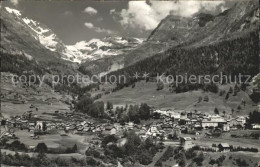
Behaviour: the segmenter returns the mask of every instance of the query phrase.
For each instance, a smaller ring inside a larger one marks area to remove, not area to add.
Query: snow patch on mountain
[[[78,42],[74,45],[67,46],[67,53],[64,54],[68,55],[70,53],[76,53],[77,57],[74,61],[77,62],[87,60],[91,60],[91,61],[111,56],[114,56],[122,54],[128,49],[134,48],[143,42],[143,39],[133,38],[129,39],[125,39],[121,37],[117,36],[109,36],[102,39],[92,39],[89,41],[82,41]]]
[[[9,8],[10,7],[5,7],[5,8],[7,11],[8,12],[12,14],[15,14],[17,16],[21,16],[21,12],[15,9]]]
[[[63,58],[66,60],[74,62],[81,63],[83,60],[88,59],[92,59],[92,56],[90,55],[85,55],[74,46],[70,45],[67,45],[63,53],[65,55],[66,55],[67,58]]]
[[[48,49],[52,51],[56,51],[56,47],[57,43],[55,40],[56,36],[53,34],[52,34],[48,36],[39,35],[39,37],[38,35],[40,43],[43,45]]]

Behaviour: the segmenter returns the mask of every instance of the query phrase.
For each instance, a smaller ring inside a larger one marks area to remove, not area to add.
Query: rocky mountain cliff
[[[242,35],[247,32],[252,30],[258,28],[259,10],[258,1],[242,1],[238,2],[230,9],[226,10],[218,15],[214,16],[210,14],[202,13],[196,13],[192,18],[177,17],[173,15],[169,15],[164,19],[161,22],[148,38],[148,41],[153,41],[166,42],[173,46],[185,45],[199,46],[211,44],[225,40]]]

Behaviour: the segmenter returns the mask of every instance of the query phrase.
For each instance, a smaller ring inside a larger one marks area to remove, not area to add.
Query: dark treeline
[[[141,120],[146,120],[150,119],[153,115],[151,112],[151,108],[145,103],[143,103],[139,105],[127,105],[123,108],[124,107],[116,107],[114,115],[116,116],[118,122],[123,123],[131,121],[137,124],[140,123]]]
[[[37,62],[33,60],[30,60],[24,56],[20,55],[13,55],[5,53],[1,53],[1,72],[9,72],[19,75],[17,76],[24,75],[25,75],[24,71],[31,72],[38,75],[42,75],[47,71],[38,64],[37,63]]]
[[[254,111],[249,113],[249,119],[248,117],[247,122],[249,125],[254,124],[260,124],[260,112],[259,112],[255,110]]]

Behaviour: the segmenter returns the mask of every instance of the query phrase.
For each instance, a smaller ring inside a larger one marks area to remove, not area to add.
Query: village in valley
[[[34,2],[23,0],[12,0],[0,2],[0,21],[1,85],[0,96],[1,100],[0,125],[0,166],[7,167],[15,166],[42,167],[165,167],[260,167],[260,84],[259,61],[259,0],[229,1],[202,1],[198,0],[168,1],[97,1],[65,1],[45,0]]]
[[[142,120],[135,119],[123,121],[119,119],[119,114],[120,110],[127,112],[136,107],[129,105],[114,106],[108,101],[103,107],[107,118],[95,118],[83,113],[75,111],[75,107],[71,102],[72,99],[67,96],[61,95],[54,97],[44,99],[40,98],[42,93],[33,92],[35,100],[25,100],[28,95],[23,94],[23,100],[18,93],[5,89],[9,87],[6,80],[2,97],[2,108],[11,102],[15,105],[27,105],[27,111],[5,118],[1,117],[1,140],[2,154],[9,153],[15,154],[15,150],[20,152],[29,153],[37,153],[38,148],[40,143],[44,143],[48,149],[47,156],[62,155],[66,157],[83,157],[94,149],[102,155],[105,151],[104,141],[109,140],[106,138],[115,138],[115,140],[107,141],[108,146],[115,144],[118,147],[124,147],[128,140],[125,134],[134,132],[143,143],[150,139],[153,143],[161,145],[162,152],[155,153],[147,165],[151,163],[158,164],[167,152],[167,150],[174,148],[183,148],[185,152],[191,150],[202,151],[205,155],[208,153],[220,155],[238,154],[238,156],[244,155],[248,155],[252,156],[254,160],[250,162],[234,160],[234,164],[240,163],[243,164],[255,163],[259,156],[260,144],[260,124],[251,122],[253,114],[247,115],[237,115],[230,113],[222,112],[216,109],[207,113],[195,110],[191,111],[171,108],[157,109],[154,107],[150,107],[145,104],[140,105],[148,110],[148,117]],[[59,109],[51,111],[44,110],[44,105],[54,107],[62,105],[68,105],[67,109]],[[15,141],[19,141],[19,145],[25,145],[21,150],[14,148]],[[169,160],[164,164],[178,164],[182,160]],[[200,101],[209,101],[206,95],[203,99],[199,98]],[[254,116],[259,117],[259,112],[255,111]],[[31,88],[22,88],[18,90],[27,89],[27,94]],[[41,106],[39,101],[45,102]],[[100,158],[95,156],[95,161]],[[241,102],[241,105],[245,104],[245,102]],[[110,162],[105,162],[111,165]]]
[[[2,129],[0,137],[5,136],[11,139],[16,137],[16,132],[21,130],[28,132],[28,137],[36,140],[41,138],[43,134],[47,135],[55,130],[57,134],[64,135],[72,134],[83,135],[91,132],[93,134],[114,135],[121,137],[124,131],[134,130],[140,137],[142,139],[152,138],[159,141],[165,142],[178,139],[180,143],[185,145],[187,149],[197,145],[206,148],[202,143],[195,141],[204,138],[221,138],[222,136],[241,137],[239,132],[249,128],[252,132],[260,129],[260,124],[247,124],[248,116],[242,116],[232,117],[232,114],[227,115],[223,114],[219,115],[218,114],[212,115],[204,114],[197,111],[171,110],[151,110],[152,120],[145,124],[136,124],[133,122],[129,122],[121,124],[119,123],[111,123],[108,119],[106,123],[100,123],[93,121],[88,121],[88,116],[81,113],[61,113],[58,111],[54,111],[53,116],[67,119],[67,121],[61,121],[57,120],[49,121],[37,120],[37,107],[30,105],[31,110],[26,112],[21,115],[17,115],[11,119],[2,119],[1,122]],[[230,152],[230,144],[223,139],[223,143],[211,143],[216,144],[219,148],[221,144],[227,145]],[[260,140],[259,132],[254,135],[248,136],[248,138],[253,138],[257,140]],[[211,147],[210,143],[206,143],[210,149]],[[190,144],[182,143],[183,140]],[[112,111],[109,109],[108,113]],[[33,149],[33,146],[29,147]]]

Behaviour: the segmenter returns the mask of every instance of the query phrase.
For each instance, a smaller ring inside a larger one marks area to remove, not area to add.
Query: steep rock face
[[[71,74],[77,72],[78,65],[70,61],[67,61],[68,58],[63,53],[66,48],[60,39],[46,26],[37,22],[26,17],[23,17],[21,12],[15,9],[12,9],[8,7],[3,7],[0,9],[1,17],[0,15],[1,25],[1,52],[7,55],[24,56],[33,63],[37,63],[39,66],[39,68],[45,68],[54,73],[69,73]]]
[[[208,14],[202,13],[196,14],[192,17],[189,18],[179,17],[172,15],[167,16],[157,27],[151,34],[148,38],[148,41],[156,41],[165,42],[169,43],[172,47],[182,45],[188,45],[199,46],[211,44],[224,40],[242,35],[250,30],[258,28],[258,20],[259,16],[258,1],[240,1],[235,4],[232,8],[225,11],[215,16]]]
[[[48,29],[39,25],[40,24],[36,22],[27,18],[23,18],[21,13],[17,10],[9,8],[9,7],[1,8],[1,21],[2,25],[1,32],[1,48],[7,52],[22,52],[30,55],[38,60],[43,60],[47,58],[54,59],[58,59],[62,56],[55,52],[54,52],[58,43],[57,38],[55,41],[55,35]],[[57,46],[57,50],[60,46]]]
[[[70,51],[67,47],[57,36],[54,32],[45,25],[26,17],[23,17],[22,13],[18,10],[7,7],[3,7],[1,10],[1,18],[2,26],[1,37],[2,35],[1,43],[2,49],[8,52],[20,52],[31,55],[31,56],[40,61],[45,61],[46,59],[55,60],[59,61],[60,59],[69,61],[74,62],[78,62],[76,58],[82,54],[78,52],[75,53]]]

